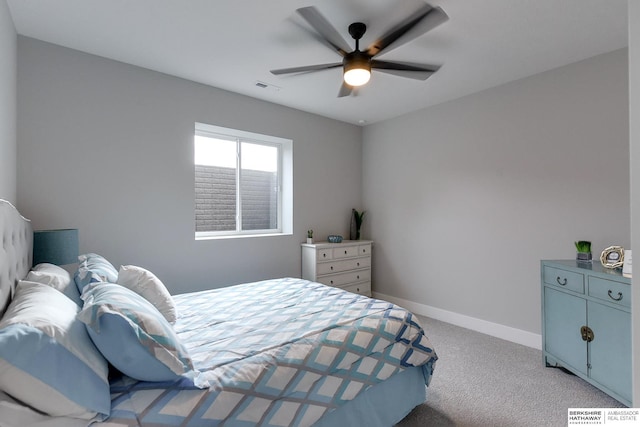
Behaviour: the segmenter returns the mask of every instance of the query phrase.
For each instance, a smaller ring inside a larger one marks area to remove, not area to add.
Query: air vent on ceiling
[[[278,92],[281,88],[277,86],[261,81],[256,81],[255,84],[256,87],[263,89],[265,89]]]

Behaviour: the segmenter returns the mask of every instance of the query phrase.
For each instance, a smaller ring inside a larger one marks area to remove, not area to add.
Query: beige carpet
[[[615,400],[579,378],[556,368],[546,368],[543,364],[541,351],[492,337],[429,318],[419,318],[439,357],[431,384],[427,392],[427,402],[415,409],[396,426],[401,427],[434,426],[490,426],[494,427],[539,426],[567,426],[567,408],[625,407]]]

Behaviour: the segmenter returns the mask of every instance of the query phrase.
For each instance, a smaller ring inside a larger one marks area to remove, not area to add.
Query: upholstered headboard
[[[2,242],[0,249],[0,315],[3,314],[10,300],[18,280],[23,279],[27,274],[31,267],[32,261],[32,255],[33,233],[31,222],[22,216],[12,204],[7,201],[0,199],[0,238]]]

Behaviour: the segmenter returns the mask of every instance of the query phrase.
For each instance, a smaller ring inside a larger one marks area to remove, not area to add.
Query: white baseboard
[[[405,308],[416,314],[428,317],[472,330],[492,336],[536,349],[541,350],[541,335],[483,320],[441,309],[391,296],[377,292],[373,292],[373,297],[379,299],[385,300]]]

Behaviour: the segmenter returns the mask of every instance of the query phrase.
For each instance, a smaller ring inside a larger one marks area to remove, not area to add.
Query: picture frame
[[[625,252],[624,263],[622,272],[624,277],[632,277],[632,250],[628,249],[629,250],[625,250]]]
[[[600,257],[601,264],[606,268],[613,269],[622,267],[624,263],[624,249],[620,246],[610,246],[603,250]]]

